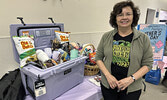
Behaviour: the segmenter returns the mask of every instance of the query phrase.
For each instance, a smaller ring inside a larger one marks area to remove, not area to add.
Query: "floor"
[[[167,100],[167,88],[160,83],[159,85],[155,85],[145,82],[146,84],[146,91],[144,92],[142,92],[140,99],[141,100]]]

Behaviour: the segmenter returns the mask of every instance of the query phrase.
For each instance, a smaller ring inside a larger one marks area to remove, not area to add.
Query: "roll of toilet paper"
[[[58,61],[60,58],[60,52],[58,51],[53,51],[52,58],[53,59],[56,61]]]
[[[50,59],[52,56],[52,52],[51,48],[45,48],[44,51],[48,56]]]

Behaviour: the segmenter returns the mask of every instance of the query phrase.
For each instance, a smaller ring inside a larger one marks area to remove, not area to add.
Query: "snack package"
[[[20,63],[20,67],[22,68],[26,63],[27,59],[31,57],[36,55],[36,53],[34,43],[33,36],[22,36],[20,37],[16,36],[11,37],[13,38],[15,45],[19,55]]]
[[[94,53],[89,53],[89,58],[90,62],[94,65],[96,64],[95,58],[96,52],[92,52]]]
[[[58,41],[60,41],[61,44],[68,42],[69,42],[69,38],[70,34],[69,36],[70,32],[67,32],[55,31],[56,39],[57,37]]]

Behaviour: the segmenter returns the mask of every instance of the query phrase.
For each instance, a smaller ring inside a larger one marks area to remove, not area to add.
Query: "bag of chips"
[[[69,40],[70,34],[69,36],[70,32],[67,32],[55,31],[56,39],[57,37],[58,41],[60,41],[61,44],[68,42],[69,42]]]
[[[17,50],[19,55],[20,63],[20,67],[22,68],[26,63],[27,59],[31,57],[36,55],[36,53],[34,43],[33,36],[23,36],[19,37],[17,36],[13,36],[13,39]]]

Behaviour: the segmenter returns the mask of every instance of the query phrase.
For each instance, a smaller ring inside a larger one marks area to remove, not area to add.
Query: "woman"
[[[97,49],[96,56],[96,61],[101,71],[102,78],[101,87],[102,92],[104,99],[105,100],[139,100],[140,94],[141,96],[142,82],[142,76],[146,74],[151,68],[153,62],[153,58],[152,47],[149,38],[143,33],[135,29],[136,24],[137,25],[139,18],[139,8],[135,7],[133,2],[131,1],[123,1],[116,4],[113,9],[110,16],[110,21],[109,21],[112,27],[114,27],[114,30],[105,33],[102,37]]]

